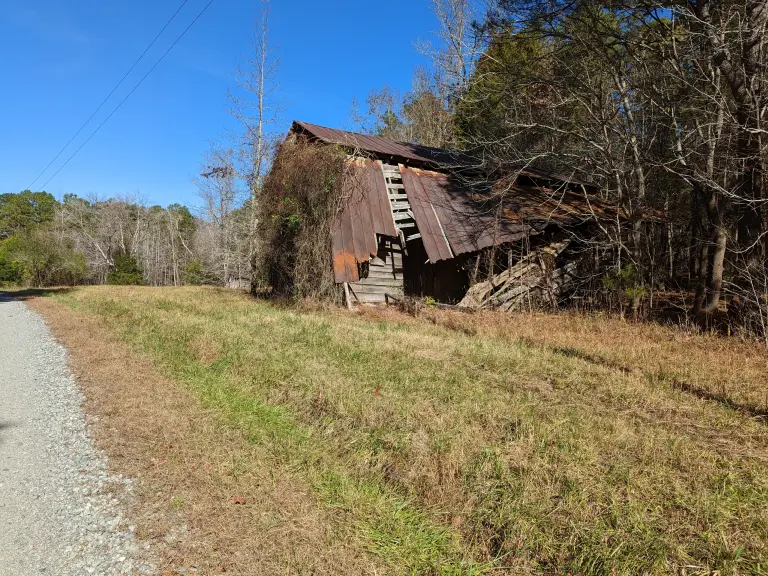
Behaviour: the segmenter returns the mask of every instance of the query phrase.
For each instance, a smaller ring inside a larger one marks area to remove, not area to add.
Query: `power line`
[[[127,71],[94,111],[56,155],[36,177],[26,189],[32,189],[32,187],[38,180],[62,154],[96,115],[103,107],[115,92],[122,84],[156,42],[186,4],[189,0],[183,0],[181,4],[169,19]]]
[[[35,182],[41,177],[69,146],[101,109],[104,105],[125,80],[147,53],[170,24],[189,0],[183,0],[180,6],[133,64],[111,91],[104,99],[86,121],[80,127],[72,137],[57,154],[37,176],[26,189],[31,189]]]
[[[201,17],[212,3],[215,0],[210,0],[193,20],[177,38],[158,60],[125,97],[94,131],[90,135],[75,151],[65,162],[40,188],[41,190],[64,168],[95,135],[119,109],[163,60],[167,55]]]

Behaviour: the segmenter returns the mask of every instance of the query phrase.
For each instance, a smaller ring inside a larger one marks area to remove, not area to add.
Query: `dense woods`
[[[766,29],[768,6],[763,0],[713,1],[572,2],[557,0],[497,0],[486,14],[472,13],[472,3],[465,0],[433,0],[445,48],[430,53],[436,66],[430,85],[419,72],[412,92],[400,97],[387,88],[372,91],[360,127],[372,126],[380,135],[458,148],[472,156],[497,195],[509,194],[502,182],[522,167],[540,168],[599,185],[603,198],[620,204],[631,219],[618,234],[604,234],[598,242],[612,253],[616,276],[633,279],[626,288],[636,307],[641,299],[659,288],[678,290],[684,307],[706,316],[729,307],[739,318],[764,332],[766,317],[766,197],[765,193]],[[427,123],[419,112],[427,101],[440,106]]]
[[[715,312],[725,290],[756,306],[765,292],[765,207],[763,190],[765,152],[761,124],[765,109],[764,33],[768,11],[764,2],[621,3],[577,3],[504,0],[478,30],[485,38],[486,50],[477,64],[474,79],[457,105],[457,140],[496,171],[504,172],[522,164],[542,165],[600,184],[606,197],[622,204],[636,224],[618,239],[617,254],[643,273],[641,281],[647,284],[659,279],[676,286],[690,282],[696,285],[695,311]],[[667,226],[650,229],[641,226],[642,216],[655,209],[667,212]]]

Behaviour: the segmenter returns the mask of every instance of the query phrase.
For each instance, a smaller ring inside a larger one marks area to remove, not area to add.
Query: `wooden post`
[[[349,286],[347,282],[344,282],[344,287],[345,299],[347,306],[349,310],[353,310],[353,305],[351,299]]]

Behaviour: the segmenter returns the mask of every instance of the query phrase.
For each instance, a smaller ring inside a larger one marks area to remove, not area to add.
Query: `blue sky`
[[[141,0],[130,2],[95,0],[0,0],[0,50],[3,56],[3,88],[0,92],[0,192],[16,192],[26,188],[99,104],[178,7],[182,0]],[[217,0],[141,86],[73,160],[45,188],[59,198],[65,193],[105,197],[139,193],[149,204],[197,203],[192,181],[211,142],[237,127],[227,112],[226,90],[233,85],[234,72],[247,56],[260,5],[259,0]],[[426,0],[351,1],[271,0],[272,39],[280,59],[280,96],[287,106],[277,130],[285,132],[293,118],[335,127],[347,126],[353,96],[362,102],[370,89],[388,84],[401,92],[409,88],[414,66],[428,64],[414,49],[414,41],[429,39],[436,25]],[[33,188],[40,186],[118,103],[197,14],[209,0],[189,0],[183,10],[96,118]]]

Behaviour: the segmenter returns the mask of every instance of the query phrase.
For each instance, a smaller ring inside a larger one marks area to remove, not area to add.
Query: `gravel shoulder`
[[[146,545],[134,537],[135,528],[124,515],[125,506],[132,499],[132,481],[109,473],[106,458],[93,446],[81,406],[82,395],[68,367],[66,350],[54,340],[42,319],[22,303],[0,292],[0,576],[42,574],[62,576],[90,574],[112,575],[153,573]]]

